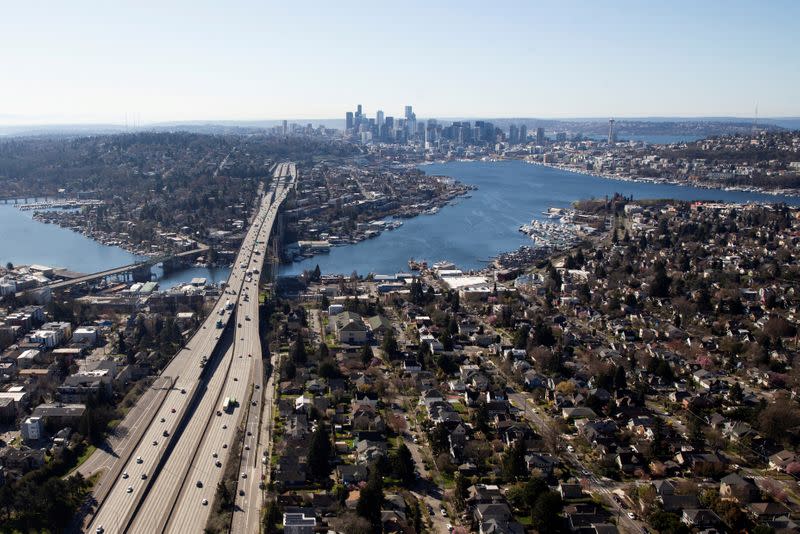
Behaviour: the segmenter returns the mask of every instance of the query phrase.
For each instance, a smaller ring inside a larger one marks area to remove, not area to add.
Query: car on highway
[[[218,468],[222,467],[222,465],[221,461],[217,460],[215,463],[215,466]]]
[[[227,443],[224,443],[223,445],[223,449],[226,449],[228,447]]]
[[[161,423],[164,423],[166,421],[164,417],[163,416],[160,420]]]
[[[143,462],[143,460],[141,456],[140,456],[136,458],[136,463],[138,464],[142,464]]]
[[[246,450],[250,450],[250,446],[249,445],[245,445],[244,448]]]
[[[241,478],[244,479],[248,478],[247,477],[247,474],[244,472],[241,473]]]
[[[174,407],[172,408],[171,409],[171,413],[176,413],[176,409]]]
[[[215,451],[212,452],[212,457],[215,458],[219,457],[218,456],[217,452]]]
[[[159,443],[155,440],[153,440],[152,444],[153,446],[157,446],[158,444]]]
[[[227,425],[225,424],[222,425],[223,430],[227,429]]]
[[[222,414],[223,413],[219,410],[217,410],[216,413],[217,416],[221,416]]]
[[[182,388],[181,390],[181,394],[185,394],[186,392],[186,390]]]
[[[252,403],[253,406],[256,406],[257,405],[257,401],[255,400],[253,400]]]
[[[168,437],[169,435],[169,431],[165,429],[162,434],[163,437]]]
[[[142,473],[140,477],[142,480],[146,480],[147,478],[147,477],[146,473]]]
[[[204,506],[208,504],[208,500],[207,499],[203,499],[202,501],[202,505],[204,505]]]
[[[132,486],[128,486],[126,490],[127,493],[131,493],[133,492],[133,488]]]
[[[130,476],[129,475],[127,472],[123,472],[122,474],[122,478],[125,479],[126,479]]]
[[[104,534],[104,527],[101,525],[96,528],[96,534]]]
[[[632,512],[627,512],[627,517],[628,515],[629,519],[634,520],[636,519],[636,515]]]
[[[201,488],[203,487],[203,484],[201,480],[198,480],[196,483],[196,487]]]

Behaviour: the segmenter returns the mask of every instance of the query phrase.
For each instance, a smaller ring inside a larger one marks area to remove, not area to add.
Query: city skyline
[[[543,118],[748,117],[787,117],[800,117],[800,107],[791,90],[800,82],[800,72],[790,68],[800,48],[791,28],[800,6],[787,1],[758,6],[742,2],[673,3],[664,7],[625,2],[602,6],[578,1],[565,7],[517,2],[501,9],[472,2],[429,4],[409,1],[402,10],[353,1],[329,5],[315,1],[304,7],[238,2],[224,8],[177,2],[166,7],[148,2],[110,7],[89,1],[44,9],[21,5],[7,6],[0,46],[14,53],[4,54],[0,63],[6,75],[0,90],[0,125],[25,124],[137,123],[142,125],[161,122],[339,119],[358,93],[365,109],[399,116],[409,100],[424,117]]]

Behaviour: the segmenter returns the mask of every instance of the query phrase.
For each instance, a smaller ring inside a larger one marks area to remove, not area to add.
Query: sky
[[[167,121],[341,118],[359,102],[371,117],[378,108],[388,115],[402,115],[403,105],[413,105],[418,117],[536,117],[543,118],[671,116],[753,116],[757,105],[759,117],[800,116],[800,41],[798,37],[799,1],[635,1],[443,0],[207,1],[203,0],[25,1],[0,0],[0,124],[150,123]]]

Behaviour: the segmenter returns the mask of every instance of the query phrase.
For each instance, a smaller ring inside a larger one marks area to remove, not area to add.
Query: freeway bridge
[[[158,397],[147,395],[147,416],[137,405],[131,420],[125,420],[119,425],[137,429],[126,442],[118,444],[108,460],[109,467],[95,490],[96,508],[88,521],[87,532],[124,533],[203,532],[210,515],[217,485],[222,479],[225,464],[235,454],[237,430],[254,422],[263,402],[255,391],[263,392],[262,352],[258,324],[258,287],[268,250],[269,241],[279,209],[295,186],[297,173],[294,163],[282,163],[275,169],[271,189],[265,194],[239,251],[224,294],[218,300],[211,313],[182,350],[174,356],[160,376],[169,378],[170,390]],[[260,501],[256,489],[242,488],[250,499],[247,504],[253,511],[242,524],[245,529],[257,532]],[[224,398],[234,398],[259,409],[250,412],[237,405],[221,410]],[[257,466],[246,471],[257,479],[261,476]],[[271,413],[273,407],[268,403],[262,413]]]

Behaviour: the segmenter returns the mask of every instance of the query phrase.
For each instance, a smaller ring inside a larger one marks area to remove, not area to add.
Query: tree
[[[296,364],[302,365],[306,363],[307,359],[307,355],[304,340],[301,334],[298,334],[297,338],[293,344],[290,352],[290,356],[293,362]]]
[[[410,451],[405,443],[401,443],[397,450],[392,456],[391,460],[392,474],[406,486],[412,484],[415,478],[415,470],[414,461]]]
[[[461,472],[457,472],[454,476],[454,485],[453,502],[457,510],[460,512],[464,510],[468,493],[468,488],[469,484],[468,482]]]
[[[526,324],[523,324],[515,331],[513,340],[514,348],[519,349],[524,349],[527,347],[529,332],[530,334],[530,326]]]
[[[667,273],[663,262],[657,261],[654,266],[654,274],[650,289],[650,296],[660,298],[668,297],[671,280]]]
[[[361,360],[364,365],[368,365],[372,360],[373,356],[373,352],[371,347],[369,344],[365,344],[362,348],[361,355]]]
[[[502,464],[502,471],[503,475],[506,480],[515,480],[522,477],[527,473],[525,461],[526,446],[523,438],[518,438],[514,444],[514,446],[509,448],[504,452]]]
[[[371,523],[372,531],[381,532],[381,509],[384,501],[383,484],[379,471],[373,467],[370,471],[370,475],[366,484],[360,493],[359,499],[356,506],[356,511],[358,515],[366,519]]]
[[[616,367],[613,384],[615,390],[621,390],[627,388],[626,376],[626,372],[624,367],[620,365]]]
[[[14,267],[13,263],[9,261],[9,262],[6,263],[6,269],[9,270],[9,271],[14,269]]]
[[[540,532],[557,532],[561,530],[561,519],[560,514],[563,507],[563,503],[560,494],[549,490],[539,495],[531,511],[531,518],[533,523]]]
[[[334,520],[336,531],[345,534],[362,534],[372,532],[372,525],[368,519],[352,513],[348,513]]]
[[[319,361],[323,361],[329,357],[329,349],[326,343],[322,342],[320,342],[318,346],[317,355]]]
[[[262,517],[263,532],[266,534],[276,534],[280,531],[277,525],[281,518],[279,507],[275,499],[268,499],[264,506]]]
[[[391,360],[395,354],[396,354],[398,350],[398,346],[394,334],[393,329],[389,329],[384,336],[381,348],[387,355]]]
[[[330,468],[331,444],[330,437],[323,423],[319,423],[311,439],[310,448],[308,458],[308,466],[312,477],[316,480],[321,481],[329,477],[331,469]]]
[[[488,435],[490,430],[489,421],[489,415],[488,408],[485,402],[479,402],[478,406],[475,412],[475,425],[477,430],[481,432],[485,435]]]

